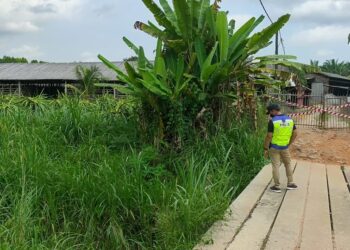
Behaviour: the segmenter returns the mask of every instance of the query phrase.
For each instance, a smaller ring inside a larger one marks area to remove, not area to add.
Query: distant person
[[[268,132],[265,140],[264,147],[264,154],[267,159],[269,155],[272,162],[273,174],[274,185],[270,189],[271,191],[281,193],[280,182],[279,169],[282,160],[285,167],[288,180],[287,187],[288,190],[292,190],[297,189],[297,185],[293,182],[293,170],[291,162],[291,158],[289,150],[289,146],[295,141],[297,134],[296,127],[293,120],[289,116],[285,115],[280,112],[280,108],[278,104],[270,104],[267,108],[267,113],[271,118],[268,124]]]

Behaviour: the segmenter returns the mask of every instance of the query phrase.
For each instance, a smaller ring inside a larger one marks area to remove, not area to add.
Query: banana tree
[[[286,56],[254,57],[260,50],[270,45],[273,37],[287,22],[291,18],[289,14],[282,16],[274,23],[257,33],[253,33],[254,29],[264,20],[263,16],[252,18],[239,28],[235,28],[235,20],[229,21],[225,11],[219,11],[219,1],[201,0],[173,0],[172,5],[166,0],[160,0],[158,5],[152,0],[141,0],[152,13],[158,24],[136,21],[135,27],[156,38],[158,42],[154,61],[148,60],[145,56],[144,49],[135,45],[125,37],[124,42],[134,51],[138,59],[134,65],[125,61],[125,71],[117,67],[100,54],[99,57],[106,65],[115,71],[122,84],[115,86],[122,93],[138,97],[145,108],[145,112],[150,116],[147,122],[157,121],[157,142],[161,141],[164,137],[173,141],[180,142],[185,130],[196,127],[198,117],[206,110],[212,113],[213,120],[217,122],[228,114],[223,107],[230,108],[237,97],[237,83],[243,84],[270,84],[277,81],[266,73],[266,64],[274,64],[297,68],[301,66],[289,60],[296,58]]]

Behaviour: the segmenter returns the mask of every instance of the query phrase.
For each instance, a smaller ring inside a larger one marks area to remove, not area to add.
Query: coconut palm
[[[70,85],[68,86],[73,89],[80,94],[86,97],[91,97],[95,95],[96,86],[103,78],[102,74],[100,70],[97,66],[85,67],[80,65],[76,67],[76,75],[79,81],[79,86],[77,87]]]

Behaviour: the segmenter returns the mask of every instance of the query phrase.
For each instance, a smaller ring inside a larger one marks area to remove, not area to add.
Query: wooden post
[[[18,94],[20,97],[22,93],[21,88],[21,83],[22,82],[18,81]]]
[[[116,97],[116,89],[113,88],[113,95],[115,99]]]
[[[67,82],[65,80],[64,88],[64,92],[66,96],[68,93]]]

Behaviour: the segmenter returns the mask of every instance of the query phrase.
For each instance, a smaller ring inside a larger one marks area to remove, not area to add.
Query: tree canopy
[[[319,67],[322,71],[332,73],[338,74],[343,76],[350,77],[350,62],[342,61],[340,61],[336,59],[328,59],[330,60],[326,60],[322,65],[316,60],[311,60],[310,64],[313,66]]]
[[[136,97],[142,104],[143,109],[142,116],[145,127],[155,128],[155,142],[163,139],[179,144],[190,130],[199,126],[203,129],[203,119],[209,128],[213,123],[217,127],[232,121],[232,108],[237,104],[237,100],[243,95],[249,99],[255,95],[255,85],[271,86],[282,83],[271,76],[276,71],[266,66],[271,65],[281,65],[301,69],[302,65],[289,61],[297,58],[293,56],[271,56],[257,57],[257,53],[271,44],[272,39],[289,20],[290,14],[283,15],[275,22],[258,32],[253,31],[264,21],[264,16],[253,17],[240,27],[236,27],[235,20],[228,20],[228,13],[220,10],[219,1],[201,0],[184,0],[174,1],[161,0],[158,5],[152,0],[141,0],[153,15],[157,23],[137,21],[133,27],[157,39],[154,61],[146,58],[143,47],[135,45],[131,41],[124,37],[124,41],[135,53],[136,64],[132,64],[125,60],[125,72],[99,54],[100,60],[117,73],[119,80],[124,83],[115,87],[119,92]]]
[[[43,61],[36,60],[36,59],[29,62],[30,61],[26,58],[22,57],[16,57],[6,56],[2,56],[4,57],[0,58],[0,63],[46,63]]]

